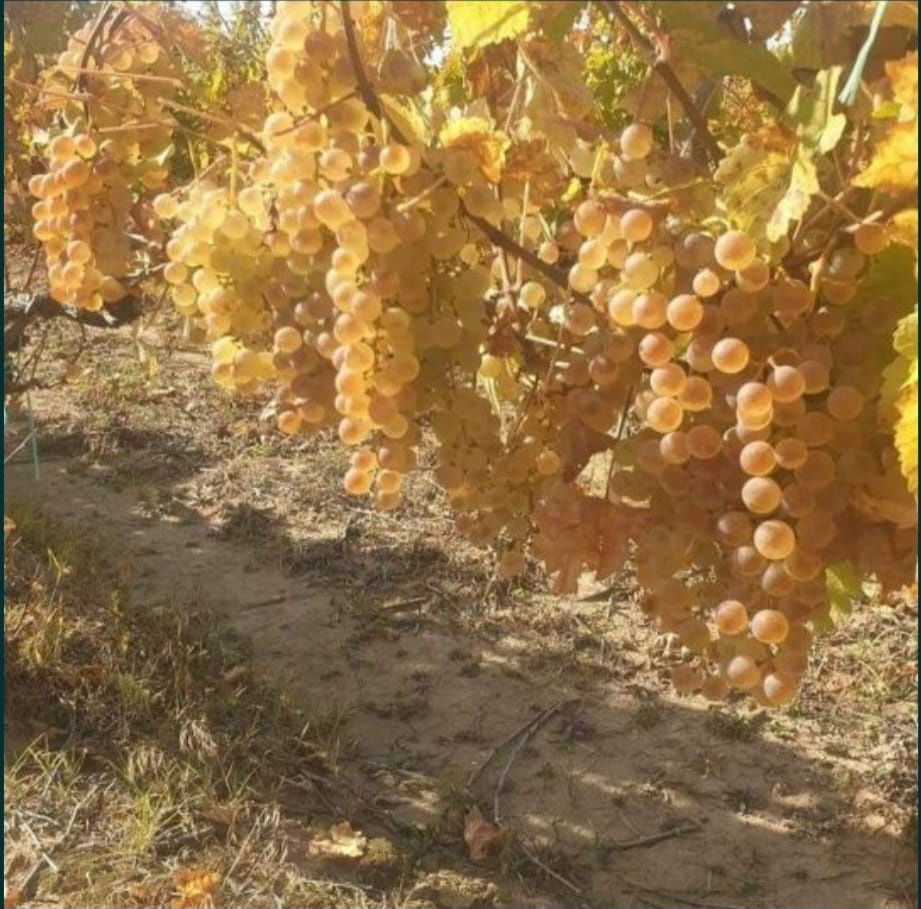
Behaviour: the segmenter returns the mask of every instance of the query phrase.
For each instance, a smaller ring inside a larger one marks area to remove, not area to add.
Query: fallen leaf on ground
[[[214,898],[220,882],[220,876],[214,872],[184,869],[177,872],[175,878],[177,894],[170,904],[173,909],[209,909],[214,906]]]
[[[354,830],[348,821],[341,821],[331,827],[327,834],[313,838],[308,846],[308,855],[329,858],[342,858],[355,859],[360,858],[364,855],[367,845],[367,838],[359,831]]]
[[[475,807],[466,814],[464,829],[464,838],[471,860],[476,861],[484,861],[499,856],[505,848],[511,836],[511,831],[507,828],[486,820],[479,809]]]

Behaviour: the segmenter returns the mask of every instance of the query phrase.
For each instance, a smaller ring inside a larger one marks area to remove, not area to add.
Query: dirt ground
[[[514,586],[490,584],[490,561],[457,537],[424,468],[412,479],[406,506],[385,516],[340,491],[344,455],[330,438],[283,440],[258,423],[257,407],[229,400],[211,385],[200,348],[177,340],[157,317],[140,334],[147,363],[141,363],[131,331],[89,332],[82,357],[65,384],[30,393],[38,434],[38,478],[27,446],[5,467],[6,499],[36,504],[49,516],[85,530],[130,584],[134,609],[171,597],[213,609],[233,632],[251,641],[255,665],[315,717],[335,717],[349,746],[342,755],[375,808],[362,822],[387,824],[409,837],[430,837],[476,887],[452,888],[449,874],[434,900],[437,905],[788,907],[907,907],[916,905],[917,612],[903,601],[868,603],[817,649],[803,696],[795,707],[771,713],[734,704],[718,707],[674,696],[666,681],[667,644],[649,632],[633,602],[629,578],[604,599],[551,597],[535,575]],[[517,859],[471,863],[463,842],[463,811],[471,799],[514,831]],[[38,373],[47,384],[60,379],[81,335],[73,326],[52,327]],[[547,710],[519,751],[507,745],[477,774],[490,752]],[[22,416],[8,432],[7,452],[25,430]],[[442,873],[434,857],[428,875]]]

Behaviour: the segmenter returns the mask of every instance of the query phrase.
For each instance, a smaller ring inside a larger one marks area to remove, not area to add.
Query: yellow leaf
[[[895,447],[899,458],[902,474],[910,491],[917,497],[918,477],[918,424],[917,420],[918,398],[918,338],[917,309],[899,322],[893,337],[893,347],[899,356],[883,371],[884,380],[880,395],[880,416],[887,422],[891,422]]]
[[[917,496],[918,484],[918,389],[916,381],[902,395],[896,405],[899,413],[894,429],[894,439],[903,475],[911,492]]]
[[[917,255],[918,247],[918,209],[907,209],[893,215],[889,223],[889,235],[893,242],[912,248]]]
[[[547,85],[559,114],[572,119],[590,118],[595,112],[596,105],[592,94],[585,83],[584,57],[569,44],[559,44],[543,37],[533,36],[521,44],[521,53],[533,74]]]
[[[727,213],[733,225],[758,239],[773,242],[786,235],[791,225],[799,221],[808,209],[811,199],[819,186],[814,162],[808,149],[791,134],[775,128],[765,128],[757,133],[744,136],[740,144],[730,151],[721,162],[714,175],[715,180],[724,186],[724,197]]]
[[[480,0],[448,0],[447,5],[448,20],[454,46],[463,48],[480,47],[515,37],[528,30],[530,20],[527,2],[491,2],[480,2]]]
[[[914,122],[896,124],[890,127],[886,135],[878,142],[869,165],[855,178],[854,184],[863,187],[880,189],[887,192],[895,192],[916,187],[918,179],[917,134]]]
[[[461,150],[471,153],[476,160],[484,176],[495,184],[501,180],[506,148],[509,144],[508,137],[503,133],[494,130],[489,122],[483,117],[463,117],[452,121],[442,128],[439,137],[444,150]]]
[[[918,54],[916,50],[901,60],[895,61],[886,61],[886,71],[892,86],[894,99],[901,105],[917,113],[918,91]]]
[[[917,98],[917,77],[918,55],[915,51],[899,61],[889,61],[886,66],[895,101],[903,108],[900,122],[885,126],[886,131],[877,143],[869,164],[854,180],[855,185],[893,193],[917,187],[918,177]]]
[[[394,97],[386,94],[380,94],[380,101],[389,119],[393,121],[408,142],[417,145],[427,145],[429,141],[429,130],[425,122],[416,110],[411,104],[402,102]]]

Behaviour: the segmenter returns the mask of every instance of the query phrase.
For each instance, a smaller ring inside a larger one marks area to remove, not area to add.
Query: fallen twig
[[[631,840],[627,840],[613,843],[612,848],[617,851],[621,851],[653,845],[668,839],[699,831],[702,827],[698,822],[688,821],[675,827],[658,833],[645,836],[641,836]]]
[[[561,702],[545,710],[535,718],[524,729],[519,741],[515,746],[498,778],[494,795],[494,823],[500,823],[500,797],[509,770],[525,745],[548,720],[559,712],[564,706],[574,703],[574,699]]]
[[[524,844],[519,842],[518,846],[526,858],[547,874],[560,883],[579,896],[583,895],[583,891],[573,882],[547,865],[531,852]]]
[[[527,732],[533,724],[543,721],[544,711],[536,717],[530,719],[523,724],[501,742],[492,748],[490,752],[484,760],[470,775],[465,786],[469,789],[482,772],[486,769],[496,756],[504,747],[512,742],[521,735]],[[561,702],[552,709],[556,712],[564,706],[570,703],[574,703],[575,699]]]

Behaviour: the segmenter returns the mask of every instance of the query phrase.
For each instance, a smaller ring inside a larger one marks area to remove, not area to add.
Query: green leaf
[[[793,25],[791,38],[780,43],[775,49],[776,56],[792,70],[822,70],[831,65],[842,65],[851,70],[857,48],[862,41],[878,7],[878,0],[810,0],[792,19]],[[909,31],[917,31],[918,21],[917,3],[910,0],[889,0],[881,25],[885,29],[905,28]]]
[[[845,114],[833,112],[836,101],[838,84],[842,73],[842,67],[836,66],[819,72],[812,87],[798,86],[785,112],[796,126],[797,134],[803,144],[824,154],[830,151],[837,145],[846,126],[847,120]]]
[[[852,563],[848,560],[829,565],[826,569],[825,576],[829,610],[829,617],[833,625],[838,625],[851,613],[854,601],[860,598],[862,594],[862,579]]]
[[[498,2],[475,0],[448,0],[446,5],[453,45],[462,48],[476,48],[516,37],[529,29],[530,22],[529,4],[523,0],[514,0],[514,2]]]
[[[736,38],[719,18],[725,4],[706,2],[671,2],[660,0],[649,5],[658,11],[665,25],[677,57],[690,60],[709,75],[717,77],[735,75],[747,78],[770,92],[784,105],[788,103],[797,86],[796,80],[774,55],[763,46],[755,43],[750,44]]]
[[[789,172],[789,178],[775,206],[767,225],[766,232],[767,239],[771,242],[775,242],[787,234],[791,224],[798,223],[808,209],[813,195],[819,188],[818,176],[814,162],[802,148],[798,148]]]
[[[917,284],[914,277],[915,253],[913,249],[897,244],[892,244],[871,260],[866,277],[861,281],[856,301],[875,301],[881,298],[889,298],[896,302],[899,310],[907,314],[917,301]]]
[[[581,2],[567,2],[563,4],[547,4],[546,11],[540,9],[540,5],[532,0],[531,15],[532,24],[539,25],[544,35],[559,44],[563,42],[585,5]]]

